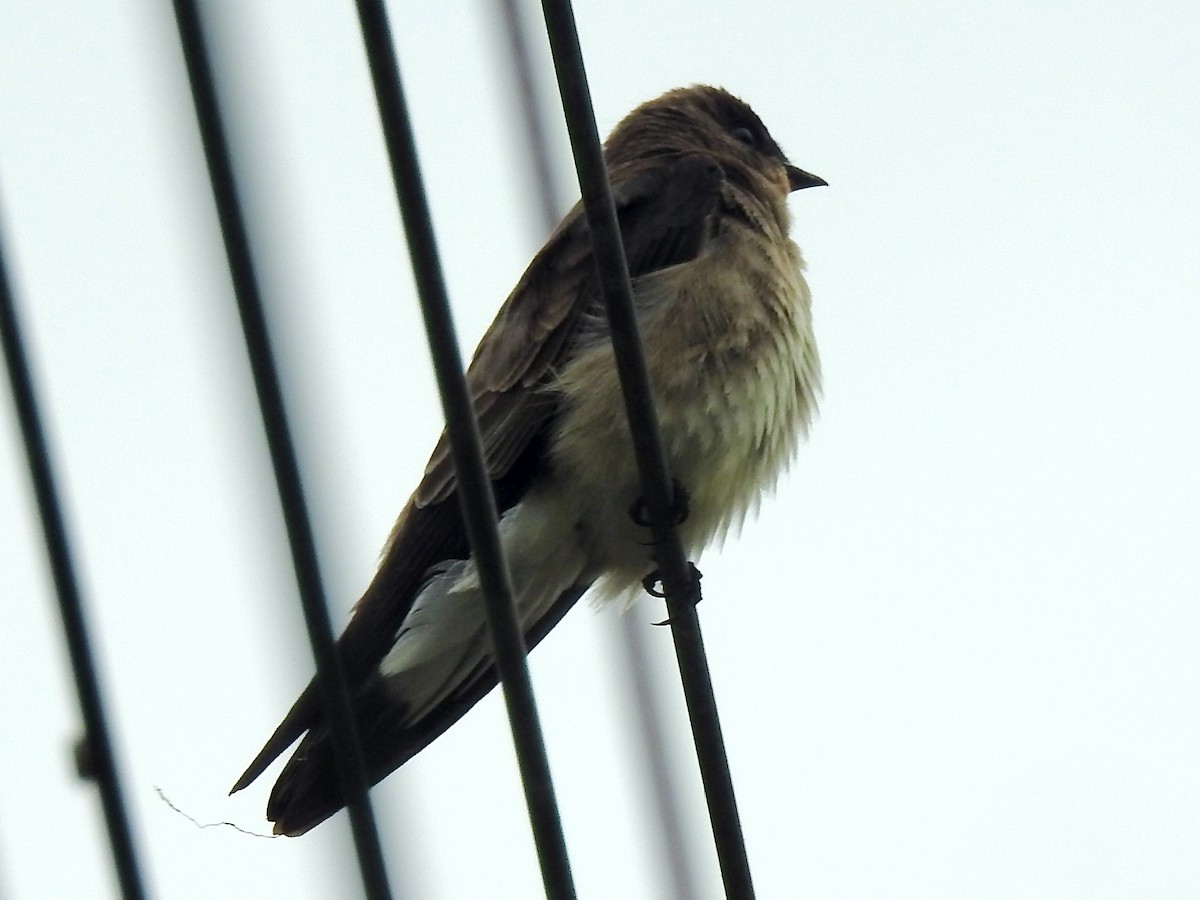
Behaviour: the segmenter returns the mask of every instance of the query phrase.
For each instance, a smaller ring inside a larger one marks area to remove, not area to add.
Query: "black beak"
[[[828,183],[820,177],[807,172],[791,164],[786,164],[785,167],[787,173],[791,191],[795,191],[818,186],[828,186]]]

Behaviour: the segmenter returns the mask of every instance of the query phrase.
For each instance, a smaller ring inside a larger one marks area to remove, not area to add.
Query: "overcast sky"
[[[756,883],[763,898],[1179,898],[1200,896],[1200,178],[1200,16],[1194,3],[605,2],[576,10],[602,133],[639,102],[680,84],[719,83],[751,102],[793,161],[832,185],[792,196],[793,234],[806,253],[826,382],[820,416],[789,477],[742,533],[704,556],[704,626]],[[312,671],[168,3],[7,0],[0,2],[0,201],[7,255],[46,411],[146,873],[154,895],[166,898],[354,897],[344,815],[298,840],[261,840],[224,827],[200,830],[160,801],[156,788],[200,822],[230,821],[259,832],[269,782],[224,796]],[[338,624],[370,578],[380,548],[442,426],[351,3],[222,1],[208,6],[249,208]],[[0,898],[106,897],[114,894],[95,792],[72,776],[69,749],[79,723],[10,402],[0,423]],[[545,234],[527,177],[492,4],[409,4],[391,10],[463,348],[472,346]],[[665,898],[621,686],[615,614],[580,604],[530,660],[581,898]],[[501,700],[496,694],[374,792],[398,898],[525,900],[541,887]],[[660,605],[648,601],[630,613],[655,652],[705,900],[721,896],[669,645]]]

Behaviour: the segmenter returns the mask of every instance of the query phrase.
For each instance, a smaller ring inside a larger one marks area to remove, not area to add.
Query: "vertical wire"
[[[570,0],[542,0],[544,15],[607,312],[617,364],[641,478],[660,578],[662,582],[724,887],[729,900],[751,900],[755,894],[696,608],[700,598],[698,577],[685,558],[680,538],[670,523],[674,497],[649,386],[649,378],[637,328],[628,270],[598,135]]]
[[[656,821],[661,856],[665,860],[666,878],[675,900],[692,900],[700,895],[690,845],[684,824],[685,816],[676,776],[668,755],[668,737],[664,728],[665,706],[659,685],[649,666],[649,651],[645,633],[647,625],[629,610],[617,618],[612,643],[619,645],[622,656],[623,688],[628,698],[642,738],[637,748],[642,770],[642,777],[648,788],[649,802],[657,812]]]
[[[3,237],[0,233],[0,331],[8,375],[22,433],[30,475],[43,528],[46,550],[55,586],[85,731],[82,745],[88,766],[80,772],[98,785],[113,860],[122,896],[128,900],[140,900],[146,896],[103,702],[102,692],[89,638],[87,621],[72,559],[69,540],[55,482],[49,449],[18,324],[14,298],[4,262]]]
[[[649,649],[643,625],[630,610],[617,617],[615,628],[608,630],[610,649],[619,654],[620,684],[636,720],[638,732],[642,737],[635,750],[649,803],[653,808],[660,853],[658,858],[666,861],[667,881],[676,900],[693,900],[699,893],[689,851],[681,799],[666,750],[668,743],[663,727],[664,705],[658,682],[649,667]],[[529,166],[541,211],[541,225],[545,234],[551,233],[564,209],[562,193],[557,187],[560,167],[552,150],[541,112],[541,94],[534,71],[518,0],[499,0],[506,44],[525,135]]]
[[[290,545],[305,621],[317,668],[317,677],[323,705],[330,724],[337,767],[347,804],[365,895],[373,900],[391,898],[379,837],[370,803],[366,773],[340,660],[336,651],[312,529],[272,351],[258,284],[252,260],[202,27],[194,0],[174,0],[175,13],[222,233]]]
[[[537,196],[541,209],[541,220],[547,234],[556,226],[564,211],[564,199],[558,188],[558,168],[543,121],[538,83],[534,75],[530,51],[526,39],[518,0],[499,0],[511,70],[516,82],[515,87],[520,106],[522,122],[525,131],[526,145],[530,152],[529,161]]]
[[[455,333],[394,48],[384,6],[379,0],[357,0],[358,11],[390,162],[448,430],[458,486],[458,494],[474,561],[482,586],[497,672],[501,680],[546,895],[553,900],[572,900],[576,894],[527,665],[523,634],[515,612],[510,581],[497,530],[497,515],[490,478],[485,467],[477,425],[463,375],[462,361]]]

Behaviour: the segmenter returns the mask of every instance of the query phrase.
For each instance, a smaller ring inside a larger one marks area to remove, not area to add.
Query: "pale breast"
[[[747,229],[737,229],[696,260],[639,280],[635,285],[642,314],[642,334],[671,474],[690,492],[690,515],[679,530],[690,555],[739,524],[790,461],[814,411],[821,372],[811,328],[810,299],[799,249],[788,239],[771,241]],[[577,356],[561,373],[556,387],[566,396],[552,452],[557,474],[571,483],[584,518],[604,523],[594,537],[607,566],[632,553],[630,565],[644,568],[644,536],[628,525],[627,507],[639,495],[639,481],[610,345],[605,341]]]
[[[699,317],[682,311],[675,317],[667,316],[648,331],[647,340],[656,337],[675,351],[656,359],[688,359],[687,366],[655,365],[652,372],[658,395],[658,407],[672,472],[693,493],[692,518],[682,529],[686,542],[696,550],[738,526],[789,463],[815,411],[820,376],[819,361],[811,328],[810,295],[803,278],[800,252],[792,242],[771,243],[743,233],[740,240],[758,245],[741,253],[712,254],[696,261],[696,268],[678,294],[681,309],[700,311]],[[725,264],[730,257],[740,260],[740,265]]]

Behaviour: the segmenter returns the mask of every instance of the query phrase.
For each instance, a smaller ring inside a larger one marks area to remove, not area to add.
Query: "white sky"
[[[808,256],[827,384],[820,418],[790,477],[740,538],[705,556],[702,616],[759,895],[771,898],[1176,898],[1200,896],[1200,365],[1200,115],[1200,14],[1193,3],[609,3],[577,10],[601,131],[642,100],[682,83],[721,83],[753,104],[794,161],[832,184],[794,197],[794,234]],[[42,390],[147,876],[162,898],[353,897],[344,817],[299,840],[260,840],[225,829],[198,830],[158,800],[156,786],[196,818],[260,829],[268,781],[228,800],[224,794],[311,672],[168,3],[0,3],[0,181],[8,256]],[[441,425],[351,3],[225,3],[218,61],[236,89],[238,143],[264,278],[289,383],[337,621],[357,595]],[[10,402],[0,423],[0,897],[107,897],[113,890],[94,790],[72,777],[68,751],[78,720]],[[473,344],[542,237],[518,156],[490,4],[397,4],[392,15],[464,350]],[[496,694],[375,792],[398,897],[530,899],[541,891],[501,701]],[[580,606],[531,660],[580,897],[662,898],[617,688],[613,614]],[[636,610],[662,666],[681,781],[695,783],[666,630],[649,628],[662,610],[650,602]],[[706,898],[720,896],[700,799],[688,797]]]

